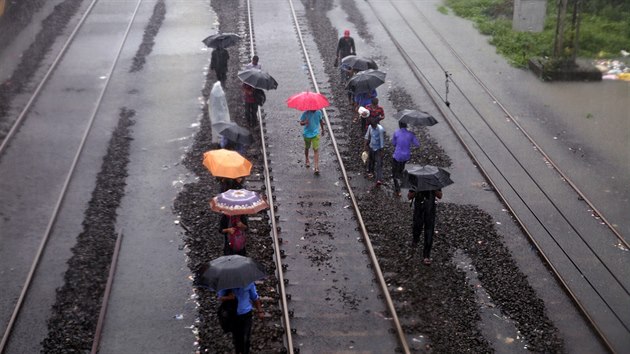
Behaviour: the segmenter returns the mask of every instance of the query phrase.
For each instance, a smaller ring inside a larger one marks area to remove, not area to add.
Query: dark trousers
[[[223,84],[224,84],[227,77],[227,71],[221,70],[219,70],[215,69],[216,76],[218,81],[219,81]]]
[[[392,158],[392,174],[394,186],[394,190],[396,193],[400,192],[400,185],[399,181],[402,177],[402,173],[405,167],[405,165],[407,161],[401,162],[397,161],[396,159]]]
[[[250,126],[255,126],[257,122],[257,115],[258,105],[255,103],[250,103],[246,102],[245,105],[245,114],[247,121]]]
[[[248,354],[250,351],[250,347],[252,323],[252,311],[242,315],[237,315],[235,320],[232,334],[235,353],[240,354]]]
[[[432,247],[435,224],[436,206],[435,201],[423,200],[416,198],[414,207],[413,222],[413,242],[418,244],[421,233],[424,232],[423,258],[430,258],[431,247]]]
[[[383,154],[383,149],[373,150],[370,148],[368,151],[368,173],[374,173],[375,177],[377,181],[382,181],[382,176]]]

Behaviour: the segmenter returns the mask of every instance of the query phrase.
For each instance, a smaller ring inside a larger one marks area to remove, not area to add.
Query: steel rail
[[[410,353],[410,349],[404,332],[401,325],[394,305],[388,290],[387,284],[385,280],[376,255],[362,217],[358,203],[354,194],[335,138],[326,109],[322,109],[328,131],[340,168],[356,217],[360,227],[364,242],[367,248],[373,268],[384,296],[388,310],[392,318],[398,339],[404,353]],[[292,13],[294,22],[298,36],[309,71],[312,83],[317,93],[321,93],[320,92],[301,31],[292,0],[288,0]]]
[[[113,73],[119,60],[124,46],[140,6],[143,0],[138,0],[136,6],[120,44],[116,55],[110,68],[103,88],[95,104],[95,107],[91,115],[84,133],[65,180],[49,221],[43,238],[39,246],[36,254],[15,307],[0,344],[0,354],[4,353],[12,332],[15,322],[18,317],[36,271],[53,229],[56,223],[59,212],[64,201],[70,183],[73,177],[80,157],[82,153],[105,94],[109,85]],[[88,11],[92,10],[92,5]]]
[[[106,286],[101,304],[101,307],[98,319],[90,354],[96,354],[99,350],[102,331],[105,321],[111,291],[118,261],[118,258],[122,241],[123,235],[122,231],[120,231],[115,242],[115,247],[113,252]]]
[[[546,198],[549,203],[551,204],[567,223],[570,227],[600,262],[603,266],[619,284],[629,296],[630,292],[612,271],[597,252],[595,252],[579,231],[569,220],[565,214],[548,195],[532,175],[523,165],[488,121],[483,116],[458,85],[454,82],[455,86],[466,100],[470,106],[482,120],[497,139],[514,159],[519,166],[524,170],[526,174]],[[489,161],[497,170],[500,175],[504,178],[506,182],[515,192],[528,209],[545,230],[562,250],[566,254],[556,239],[537,215],[535,211],[531,209],[520,194],[516,190],[508,179],[485,151],[465,126],[455,112],[449,107],[451,112],[457,121],[459,121],[462,127],[477,144]],[[437,59],[425,44],[417,33],[395,4],[392,4],[403,20],[412,30],[418,40],[422,43],[433,58],[437,61]],[[580,270],[581,275],[584,275],[579,266],[567,255],[576,269]],[[592,284],[589,279],[585,277],[586,280],[602,299],[603,298]],[[444,69],[439,62],[440,69]],[[629,332],[630,328],[624,325]]]
[[[416,3],[412,3],[424,21],[422,22],[429,26],[432,30],[471,76],[483,89],[488,95],[501,109],[511,120],[511,122],[515,124],[519,130],[554,169],[569,185],[588,205],[615,235],[622,244],[628,249],[630,249],[630,245],[621,234],[595,205],[569,177],[562,170],[554,161],[531,136],[508,110],[493,93],[490,89],[473,71],[470,67],[456,51],[437,30],[417,6]],[[455,80],[451,80],[461,93],[462,92]],[[437,59],[430,52],[437,64],[444,69]],[[399,13],[400,12],[395,4],[394,6]],[[425,44],[425,48],[428,49]]]
[[[271,222],[271,230],[274,249],[274,255],[276,267],[276,276],[278,280],[278,284],[282,314],[287,350],[289,354],[294,354],[292,332],[290,322],[290,314],[286,292],[282,263],[280,245],[277,228],[277,224],[275,214],[275,203],[273,198],[269,164],[266,147],[265,134],[263,127],[263,123],[260,106],[257,107],[257,117],[260,131],[262,155],[263,155],[264,175],[266,191],[267,201],[269,205],[269,215]],[[253,35],[251,5],[250,0],[247,0],[247,10],[249,29],[251,55],[253,56],[255,52],[255,45]]]
[[[589,322],[595,329],[608,348],[612,351],[613,346],[605,336],[603,332],[586,310],[584,304],[580,301],[575,293],[571,290],[566,282],[561,276],[559,272],[542,249],[522,220],[516,213],[514,209],[505,196],[500,190],[496,188],[496,183],[491,177],[488,172],[481,164],[478,158],[472,153],[472,149],[466,142],[461,134],[456,128],[445,109],[439,103],[445,103],[437,93],[437,90],[431,85],[412,59],[406,52],[402,46],[395,38],[392,32],[375,9],[370,1],[366,1],[372,10],[376,17],[411,70],[414,76],[417,80],[425,89],[428,95],[464,148],[469,156],[476,164],[482,174],[494,188],[495,192],[510,211],[520,227],[538,251],[541,256],[552,271],[556,279],[562,284],[564,288],[576,305],[587,318]],[[440,99],[435,98],[434,91]],[[458,120],[462,126],[461,120]]]
[[[80,29],[93,8],[98,1],[99,0],[93,0],[80,20],[71,33],[42,79],[18,116],[12,125],[10,130],[0,143],[0,158],[1,158],[6,148],[22,123],[31,107],[43,88],[43,87],[47,82],[52,73],[56,68],[61,59],[65,54],[69,46]]]

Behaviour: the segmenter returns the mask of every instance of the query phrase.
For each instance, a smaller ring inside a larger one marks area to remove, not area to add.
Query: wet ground
[[[539,352],[563,352],[563,339],[547,316],[545,306],[520,270],[496,229],[497,222],[486,212],[476,206],[445,202],[439,204],[432,267],[423,266],[417,250],[409,247],[411,216],[409,205],[392,197],[390,184],[379,190],[371,189],[371,182],[362,178],[363,167],[356,152],[362,145],[362,135],[347,119],[344,128],[350,138],[343,144],[344,162],[354,176],[353,182],[360,198],[362,210],[405,329],[417,352],[487,352],[492,351],[517,352],[516,346]],[[190,270],[193,274],[201,264],[221,254],[222,239],[207,236],[216,234],[218,216],[207,208],[208,196],[217,192],[219,186],[200,163],[202,153],[213,147],[207,108],[204,106],[196,139],[183,163],[199,179],[194,183],[187,184],[173,205],[185,230],[184,240]],[[66,352],[71,348],[85,350],[93,332],[94,318],[99,306],[98,295],[87,295],[66,289],[89,287],[95,277],[101,281],[107,276],[105,266],[85,284],[85,276],[93,267],[71,262],[66,287],[61,289],[51,319],[48,338],[43,344],[48,352]],[[340,0],[339,4],[332,1],[303,1],[310,31],[324,60],[323,64],[333,91],[332,101],[338,109],[338,118],[351,116],[333,63],[335,43],[340,29],[334,26],[327,15],[338,4],[367,44],[373,40],[366,20],[351,0]],[[199,350],[218,353],[231,351],[230,338],[220,332],[214,313],[216,303],[213,292],[201,290],[196,294],[199,305],[199,322],[192,330],[199,335]],[[274,280],[270,279],[259,285],[268,315],[266,322],[255,322],[253,346],[256,352],[277,352],[282,345]],[[233,119],[244,125],[240,93],[235,73],[249,58],[244,48],[234,47],[230,51],[227,96]],[[425,129],[416,131],[424,146],[422,153],[414,156],[412,162],[450,167],[454,161]],[[214,1],[212,7],[218,16],[219,31],[243,33],[242,10],[231,3]],[[261,220],[254,221],[259,237],[253,237],[247,252],[273,270],[265,216],[261,214]],[[130,143],[126,136],[132,113],[124,110],[121,114],[121,127],[112,141],[112,154],[105,161],[125,162],[128,154],[124,147]],[[32,75],[29,70],[19,69],[0,92],[0,120],[4,120],[2,114],[2,104],[6,106]],[[94,198],[99,198],[98,188],[113,190],[125,184],[126,172],[124,164],[119,169],[104,167],[109,173],[98,180]],[[396,109],[417,107],[409,93],[394,85],[383,97],[390,101],[385,104]],[[159,26],[160,8],[156,7],[157,17],[153,19],[137,57],[137,70],[142,70],[143,57],[150,53],[151,44]],[[88,209],[86,214],[101,219],[116,212],[118,196],[110,195],[95,203],[97,210]],[[491,334],[483,325],[484,308],[498,308],[493,317],[507,316],[502,334]],[[77,244],[76,251],[80,255],[102,249],[100,233],[111,239],[113,229],[110,225],[96,232],[94,243]],[[37,69],[39,52],[46,51],[45,44],[37,42],[35,52],[21,68]],[[214,80],[214,72],[208,71],[202,94],[205,99]],[[260,156],[255,146],[245,154],[260,167]],[[63,322],[64,315],[70,311],[80,319]],[[108,252],[102,252],[100,260],[86,263],[108,261]],[[482,300],[485,293],[492,298],[487,303]],[[88,216],[87,225],[98,225]],[[390,171],[387,158],[384,171]],[[76,301],[85,306],[77,310]],[[72,13],[64,13],[66,21]],[[250,185],[257,185],[254,177]],[[501,341],[506,347],[497,347]]]

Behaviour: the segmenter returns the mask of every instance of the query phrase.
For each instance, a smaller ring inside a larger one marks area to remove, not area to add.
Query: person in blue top
[[[414,133],[407,130],[407,124],[403,122],[399,122],[399,129],[393,134],[392,141],[392,145],[394,146],[394,150],[392,162],[392,173],[394,185],[394,191],[399,198],[401,195],[399,180],[402,176],[402,173],[405,167],[406,162],[410,160],[411,154],[411,148],[414,146],[419,147],[420,145]]]
[[[314,153],[314,162],[315,174],[319,176],[319,136],[324,134],[324,123],[322,119],[322,112],[319,110],[308,110],[303,113],[300,118],[300,125],[303,126],[303,136],[305,144],[305,166],[310,169],[309,150],[312,146]]]
[[[262,321],[264,314],[261,303],[254,283],[253,282],[244,287],[232,289],[226,289],[218,291],[218,297],[219,301],[224,301],[236,299],[238,303],[237,308],[237,316],[234,322],[232,332],[235,353],[240,354],[246,354],[250,352],[250,343],[252,323],[252,303],[256,308],[258,316]]]
[[[379,119],[371,118],[369,127],[367,129],[364,139],[365,143],[364,150],[368,152],[368,165],[367,174],[369,178],[376,176],[376,186],[380,186],[382,183],[382,172],[383,152],[385,141],[384,134],[385,130],[379,123]]]

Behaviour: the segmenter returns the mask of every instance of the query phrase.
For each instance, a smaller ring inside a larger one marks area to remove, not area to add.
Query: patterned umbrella
[[[261,197],[258,193],[244,189],[231,189],[214,197],[213,197],[210,203],[212,211],[220,212],[227,215],[241,215],[254,214],[269,207],[268,203]]]

